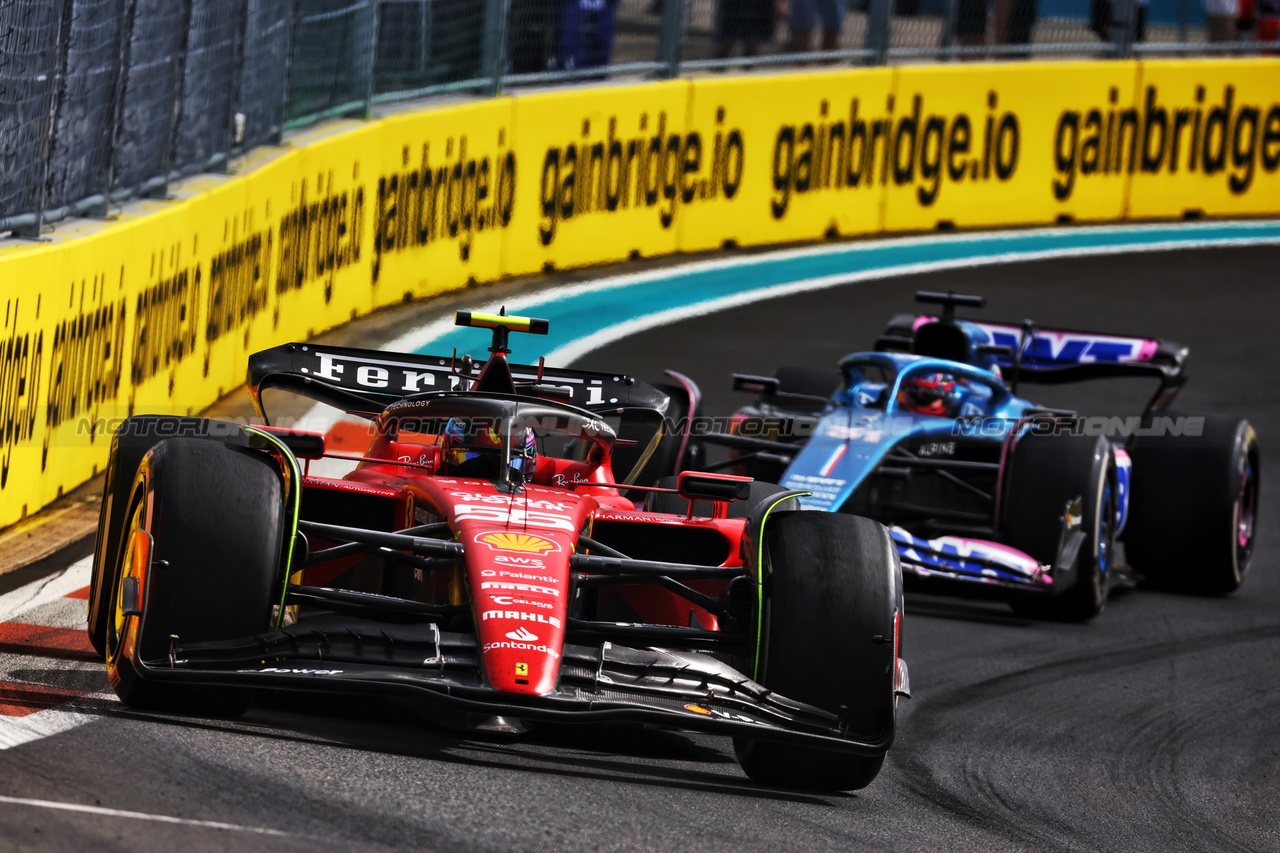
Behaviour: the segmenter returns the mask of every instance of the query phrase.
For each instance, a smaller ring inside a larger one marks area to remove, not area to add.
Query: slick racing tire
[[[1123,536],[1128,561],[1153,585],[1201,594],[1225,594],[1241,586],[1253,557],[1259,490],[1260,456],[1256,433],[1247,420],[1230,416],[1206,415],[1200,436],[1172,435],[1137,436],[1129,450],[1133,465],[1129,503],[1129,516]]]
[[[788,490],[778,485],[754,480],[750,485],[750,496],[745,500],[732,502],[726,507],[726,518],[749,518],[754,508],[767,498]],[[685,515],[689,512],[689,501],[678,494],[671,492],[654,492],[649,494],[646,511]],[[705,517],[711,516],[714,502],[702,500],[694,501],[693,515]],[[677,478],[673,476],[662,477],[654,483],[655,487],[673,489],[677,487]],[[798,501],[793,498],[782,503],[777,509],[782,510],[799,509]]]
[[[139,466],[121,539],[119,580],[108,627],[106,658],[109,681],[121,700],[132,707],[234,717],[248,708],[248,693],[220,688],[194,688],[145,678],[138,663],[165,661],[174,635],[184,644],[246,637],[268,630],[271,613],[271,594],[279,573],[284,526],[281,476],[264,456],[209,441],[177,438],[163,440],[148,452]],[[135,559],[140,537],[133,531],[147,531],[153,542],[150,561]],[[131,591],[141,599],[141,616],[128,614],[126,598]]]
[[[92,567],[87,620],[90,643],[99,654],[105,654],[107,627],[115,594],[114,575],[107,569],[117,567],[121,543],[119,535],[124,526],[135,475],[143,457],[153,446],[168,437],[184,437],[211,440],[227,444],[247,446],[245,432],[233,424],[192,417],[144,415],[127,418],[113,435],[108,461]]]
[[[1031,618],[1082,621],[1094,618],[1105,608],[1107,571],[1112,562],[1119,493],[1114,456],[1109,443],[1099,436],[1025,434],[1014,447],[1004,488],[1002,520],[1006,543],[1028,554],[1042,564],[1054,565],[1061,539],[1064,512],[1068,502],[1080,497],[1086,539],[1078,551],[1069,588],[1046,595],[1019,594],[1009,600],[1015,612]],[[1054,582],[1063,583],[1063,577],[1057,576]]]
[[[864,517],[812,512],[786,512],[771,518],[764,531],[764,603],[760,627],[761,645],[754,679],[785,697],[840,714],[851,738],[875,742],[891,740],[895,722],[898,631],[902,608],[902,577],[896,549],[885,527]],[[766,785],[813,790],[855,790],[867,786],[880,771],[886,755],[862,756],[737,736],[733,741],[738,762],[749,778]]]

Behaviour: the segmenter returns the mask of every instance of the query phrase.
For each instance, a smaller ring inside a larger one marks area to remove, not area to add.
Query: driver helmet
[[[497,459],[501,446],[501,438],[491,425],[477,424],[466,418],[452,418],[445,426],[442,442],[442,457],[445,473],[463,475],[462,467],[473,460],[489,458]],[[466,468],[476,468],[483,467],[483,463],[474,463]]]
[[[909,412],[946,417],[956,417],[960,411],[965,396],[962,384],[953,375],[944,373],[914,375],[903,381],[898,398],[899,407]]]
[[[537,438],[532,428],[516,429],[511,438],[511,467],[514,472],[518,472],[524,481],[530,481],[537,468]]]
[[[445,472],[457,476],[497,478],[501,463],[502,437],[492,424],[472,421],[464,418],[452,418],[445,426],[442,442],[442,459]],[[514,431],[511,438],[510,469],[526,481],[532,476],[536,467],[537,455],[536,437],[531,427]]]

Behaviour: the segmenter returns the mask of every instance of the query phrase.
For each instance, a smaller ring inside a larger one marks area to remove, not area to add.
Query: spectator
[[[1274,42],[1280,39],[1280,0],[1256,0],[1249,12],[1255,34],[1255,38],[1259,41]]]
[[[973,47],[986,45],[987,17],[988,19],[987,0],[956,0],[955,43],[960,46]]]
[[[554,59],[561,4],[560,0],[513,0],[510,9],[507,56],[510,72],[515,74],[545,72],[554,66]]]
[[[1090,28],[1103,42],[1115,43],[1118,37],[1116,27],[1122,27],[1126,24],[1116,12],[1113,0],[1091,0]],[[1136,20],[1134,25],[1133,42],[1145,41],[1145,26],[1147,15],[1148,0],[1136,0],[1135,7]]]
[[[612,55],[618,0],[567,0],[561,8],[557,36],[557,63],[560,68],[569,70],[604,66],[609,64]]]
[[[744,56],[755,56],[759,54],[761,46],[773,40],[776,25],[775,0],[719,0],[716,12],[717,58],[731,57],[735,44],[742,43]]]
[[[1237,19],[1240,12],[1237,0],[1204,0],[1203,6],[1205,14],[1209,41],[1214,42],[1232,42],[1238,40]]]
[[[996,39],[997,43],[1010,44],[1030,44],[1037,15],[1037,0],[996,0],[994,19]]]
[[[814,49],[812,35],[819,18],[822,25],[821,50],[830,51],[837,49],[846,11],[846,0],[790,0],[789,25],[791,36],[789,52],[798,53]]]

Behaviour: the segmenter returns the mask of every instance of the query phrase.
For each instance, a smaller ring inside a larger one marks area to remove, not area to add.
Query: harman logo
[[[560,551],[557,543],[543,537],[525,533],[491,532],[479,535],[475,541],[485,544],[494,550],[502,550],[536,554],[540,555]]]
[[[507,632],[505,636],[509,639],[514,641],[527,643],[536,642],[540,639],[539,636],[522,627],[514,631]]]

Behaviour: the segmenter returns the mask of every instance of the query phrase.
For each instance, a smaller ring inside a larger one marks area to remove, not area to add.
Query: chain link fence
[[[235,152],[279,140],[284,130],[336,116],[367,116],[373,105],[450,93],[491,95],[510,88],[620,76],[667,77],[735,68],[960,61],[986,58],[1107,58],[1150,54],[1279,53],[1280,0],[0,0],[0,232],[37,238],[43,225],[71,215],[101,215],[123,198],[164,194],[170,181],[195,172],[223,168]]]

